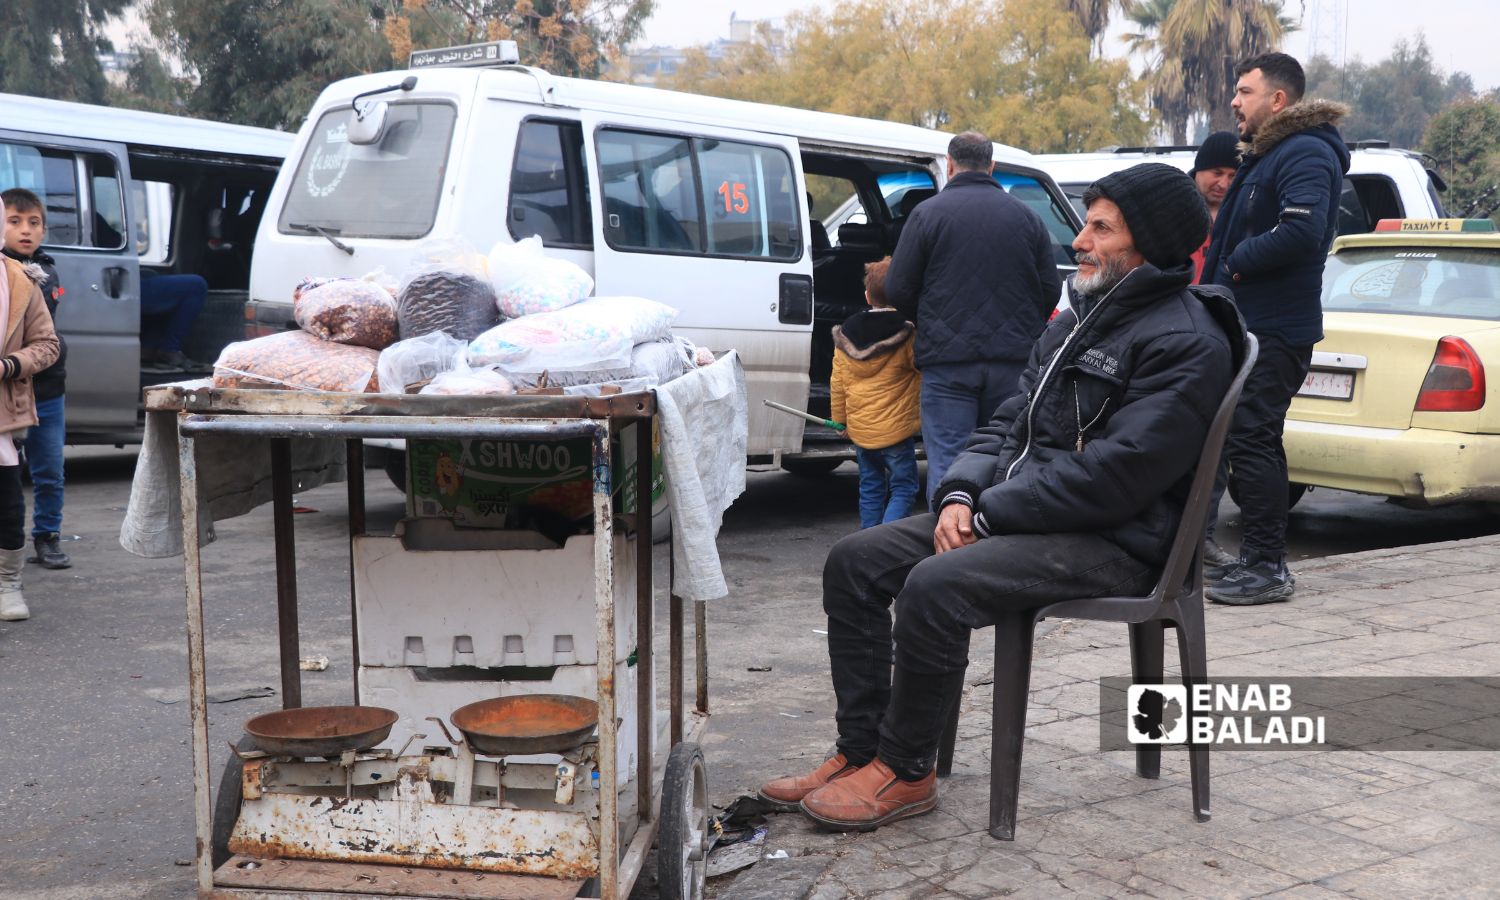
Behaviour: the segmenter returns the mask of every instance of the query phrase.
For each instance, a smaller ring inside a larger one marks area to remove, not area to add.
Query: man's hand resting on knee
[[[937,555],[975,543],[978,539],[973,532],[972,523],[973,511],[961,503],[951,503],[941,509],[934,536],[934,545]]]

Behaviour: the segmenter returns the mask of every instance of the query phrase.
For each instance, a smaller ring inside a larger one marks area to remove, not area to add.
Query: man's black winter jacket
[[[1216,218],[1200,281],[1230,287],[1250,332],[1278,335],[1293,345],[1310,346],[1322,339],[1321,285],[1327,255],[1336,233],[1343,178],[1349,167],[1350,154],[1334,124],[1348,111],[1341,104],[1312,99],[1294,104],[1272,117],[1261,127],[1248,147],[1242,144],[1243,161]]]
[[[1190,262],[1164,272],[1147,263],[1130,272],[1114,290],[1086,308],[1069,285],[1074,307],[1058,316],[1039,339],[1019,383],[1019,394],[999,407],[989,424],[975,432],[935,492],[941,503],[964,502],[975,508],[975,534],[1096,532],[1102,534],[1142,561],[1156,566],[1165,562],[1210,423],[1244,355],[1244,327],[1228,294],[1217,288],[1188,288],[1194,271]]]
[[[1061,284],[1048,231],[1039,216],[1019,200],[1012,198],[988,173],[960,172],[937,194],[912,210],[892,259],[885,286],[888,300],[916,325],[915,360],[917,367],[961,362],[1025,360],[1059,298]]]

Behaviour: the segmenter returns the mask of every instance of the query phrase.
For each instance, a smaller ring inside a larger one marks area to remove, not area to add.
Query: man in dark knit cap
[[[798,808],[826,829],[865,830],[929,811],[936,806],[935,758],[950,706],[960,695],[971,631],[993,624],[1003,616],[1061,599],[1150,592],[1168,554],[1209,425],[1244,351],[1244,330],[1227,292],[1190,287],[1193,253],[1209,230],[1208,212],[1191,178],[1173,167],[1154,162],[1111,174],[1086,190],[1087,224],[1074,242],[1079,268],[1068,288],[1072,307],[1057,317],[1033,347],[1016,396],[999,406],[989,423],[974,433],[937,488],[939,511],[870,528],[844,538],[830,551],[822,578],[836,710],[838,754],[809,772],[764,783],[759,796],[786,809]]]
[[[1236,173],[1239,163],[1238,137],[1228,130],[1210,134],[1198,148],[1193,167],[1189,172],[1206,204],[1211,224],[1215,219]],[[1204,258],[1209,242],[1208,237],[1192,256],[1195,267],[1194,284],[1200,281]]]

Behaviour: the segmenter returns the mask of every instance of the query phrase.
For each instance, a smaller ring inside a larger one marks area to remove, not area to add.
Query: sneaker
[[[841,752],[824,762],[810,773],[804,775],[783,777],[766,782],[759,790],[759,798],[775,806],[777,810],[785,812],[796,810],[801,800],[813,791],[837,779],[845,777],[858,770],[859,766],[849,761]]]
[[[1243,562],[1223,578],[1207,586],[1205,594],[1211,601],[1223,604],[1242,606],[1258,605],[1289,600],[1294,591],[1295,581],[1283,560],[1274,561],[1260,558]]]
[[[1206,537],[1203,547],[1203,579],[1206,584],[1219,581],[1226,577],[1231,571],[1241,565],[1241,561],[1239,557],[1228,552],[1218,545],[1214,539]]]
[[[67,554],[60,549],[60,537],[57,532],[34,535],[34,542],[35,556],[29,559],[28,562],[35,562],[48,569],[65,569],[71,567],[71,561]]]
[[[898,820],[928,813],[936,807],[938,796],[935,772],[930,772],[923,778],[914,782],[902,781],[881,760],[877,759],[848,776],[832,781],[807,795],[800,804],[802,812],[824,829],[836,831],[869,831]]]

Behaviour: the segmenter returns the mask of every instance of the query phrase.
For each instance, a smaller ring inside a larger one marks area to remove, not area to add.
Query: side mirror
[[[354,117],[348,126],[347,133],[349,142],[356,145],[371,145],[379,143],[383,136],[389,104],[384,101],[367,102],[361,103],[355,102]]]

